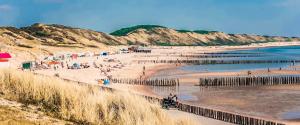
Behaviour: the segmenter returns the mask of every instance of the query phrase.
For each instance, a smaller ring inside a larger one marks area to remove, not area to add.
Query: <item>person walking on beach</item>
[[[171,92],[168,97],[168,100],[172,100],[172,98],[173,96]]]

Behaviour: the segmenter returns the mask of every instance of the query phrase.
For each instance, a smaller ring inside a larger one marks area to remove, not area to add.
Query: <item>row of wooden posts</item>
[[[269,120],[268,120],[257,118],[246,116],[241,115],[239,114],[216,110],[207,108],[203,108],[203,107],[186,104],[179,102],[178,110],[185,112],[191,113],[197,115],[214,119],[218,120],[235,124],[244,125],[284,125],[284,124]],[[161,102],[162,100],[156,97],[144,96],[144,98],[145,98],[151,102]]]
[[[256,118],[250,117],[232,113],[221,111],[216,110],[207,108],[203,108],[199,106],[195,106],[179,102],[179,106],[178,110],[185,112],[192,113],[197,115],[214,119],[226,122],[243,125],[283,125],[285,124],[274,122],[276,121],[267,120]],[[79,85],[95,87],[99,87],[103,90],[114,91],[121,91],[115,89],[102,86],[94,85],[82,82],[80,82],[68,79],[62,79],[68,82],[75,82],[79,84]],[[160,98],[150,96],[140,95],[146,99],[151,102],[162,102],[162,99]],[[35,74],[40,75],[42,74],[39,74],[35,73]]]
[[[250,117],[232,113],[221,111],[205,108],[200,107],[196,106],[189,105],[187,104],[179,103],[179,110],[191,113],[202,116],[218,120],[231,123],[242,125],[283,125],[285,124],[275,122],[273,121]]]
[[[241,55],[235,54],[230,55],[228,54],[179,54],[181,55],[175,54],[177,55],[168,55],[166,56],[179,57],[184,57],[199,58],[224,58],[239,57],[262,57],[266,55],[258,54],[245,54]],[[161,55],[135,55],[135,57],[161,57]]]
[[[178,64],[192,64],[197,65],[214,64],[250,64],[267,63],[299,63],[300,61],[300,60],[182,60],[176,59],[178,60],[137,60],[138,63],[166,63],[173,64],[171,63]]]
[[[250,52],[205,52],[203,53],[196,53],[199,54],[216,55],[225,55],[225,54],[230,55],[237,54],[235,55],[246,54],[257,54],[255,55],[259,54],[263,54],[264,53]]]
[[[211,78],[213,77],[204,78],[200,78],[199,81],[199,86],[250,86],[267,85],[271,85],[290,84],[300,84],[300,76],[296,76],[290,75],[292,76],[246,76],[228,77],[219,77]]]
[[[248,55],[250,54],[244,55],[235,55],[237,54],[233,55],[229,55],[225,54],[226,55],[220,54],[221,55],[213,54],[212,55],[210,54],[206,55],[176,55],[180,57],[196,58],[228,58],[243,57],[263,57],[263,55],[258,54]]]
[[[109,79],[112,81],[110,82],[117,83],[129,84],[134,85],[141,85],[158,86],[179,86],[179,79],[126,79],[118,78]]]

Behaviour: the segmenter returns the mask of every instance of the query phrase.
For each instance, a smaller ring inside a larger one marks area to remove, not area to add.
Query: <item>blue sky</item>
[[[110,32],[120,28],[140,24],[156,24],[178,29],[186,29],[195,30],[199,29],[223,31],[229,33],[243,33],[267,35],[296,36],[300,36],[300,0],[0,0],[0,26],[14,26],[18,27],[27,26],[37,22],[54,24],[54,23],[77,27],[86,28],[106,32]]]

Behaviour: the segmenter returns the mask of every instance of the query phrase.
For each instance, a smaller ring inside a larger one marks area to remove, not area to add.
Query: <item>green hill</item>
[[[156,25],[139,25],[135,26],[126,28],[123,28],[119,30],[115,31],[111,33],[110,34],[110,35],[117,36],[125,36],[129,33],[138,29],[141,29],[150,30],[154,28],[167,28],[162,26]]]
[[[200,34],[208,34],[217,32],[219,31],[215,31],[201,30],[196,30],[192,31],[188,30],[175,30],[178,32],[183,33],[192,32]]]

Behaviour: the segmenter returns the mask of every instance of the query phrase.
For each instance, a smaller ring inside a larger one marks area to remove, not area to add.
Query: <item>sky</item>
[[[200,30],[213,30],[222,31],[228,33],[241,33],[265,35],[292,36],[296,36],[300,37],[300,0],[0,0],[0,26],[10,26],[21,27],[28,26],[35,23],[60,24],[75,27],[90,29],[109,33],[121,28],[141,24],[155,24],[177,29]]]

